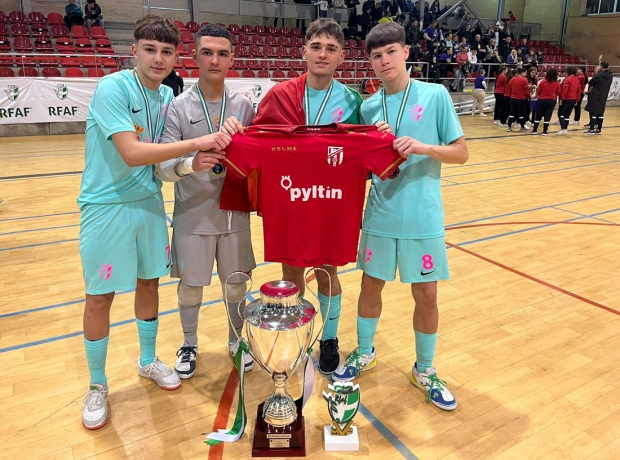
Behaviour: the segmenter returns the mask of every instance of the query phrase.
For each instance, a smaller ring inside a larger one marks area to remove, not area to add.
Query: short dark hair
[[[600,66],[604,69],[608,69],[609,65],[608,61],[601,61]]]
[[[401,25],[394,23],[381,23],[372,28],[366,37],[365,48],[367,53],[370,54],[373,49],[397,43],[405,47],[405,32]]]
[[[344,34],[339,24],[334,20],[330,18],[319,18],[311,23],[307,29],[305,37],[306,43],[310,42],[313,37],[322,36],[322,35],[331,37],[337,40],[340,46],[344,48]]]
[[[153,40],[174,45],[176,47],[180,40],[180,33],[178,29],[171,20],[158,15],[149,14],[136,21],[134,28],[134,37],[136,44],[140,40]]]
[[[520,68],[517,68],[517,74],[522,74],[527,72],[528,71],[524,68],[522,67],[518,67]]]
[[[553,68],[552,68],[546,71],[545,78],[548,82],[553,82],[557,81],[558,77],[558,73],[557,69]]]
[[[568,66],[566,69],[566,71],[569,76],[572,75],[576,75],[577,69],[575,66]]]
[[[225,28],[219,25],[215,24],[208,24],[203,26],[195,33],[195,45],[198,49],[198,45],[201,38],[206,36],[211,37],[218,37],[227,39],[230,43],[232,51],[233,47],[232,37],[229,31]]]

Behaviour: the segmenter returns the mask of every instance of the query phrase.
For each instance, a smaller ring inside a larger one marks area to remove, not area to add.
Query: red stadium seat
[[[58,25],[53,25],[51,29],[52,38],[53,37],[57,38],[62,37],[69,37],[70,35],[68,29],[62,24]]]
[[[190,43],[194,42],[194,38],[190,31],[184,30],[182,30],[180,36],[182,44],[183,43]]]
[[[281,45],[276,48],[277,55],[280,57],[287,57],[289,56],[289,52],[288,52],[286,47]]]
[[[269,78],[269,71],[263,69],[258,71],[258,78]]]
[[[7,25],[3,23],[0,23],[0,36],[7,37],[9,36],[9,30]]]
[[[93,56],[88,56],[80,58],[80,62],[82,67],[100,67],[101,63],[98,59]]]
[[[87,77],[103,77],[105,74],[105,72],[100,68],[89,68],[87,72]]]
[[[48,78],[58,78],[62,77],[60,70],[57,68],[51,67],[47,67],[49,68],[44,68],[42,71],[42,76]]]
[[[250,47],[249,45],[248,51],[249,55],[253,57],[260,57],[262,54],[261,49],[256,45],[251,45]]]
[[[79,67],[80,63],[78,59],[76,58],[68,57],[70,58],[61,58],[60,61],[60,65],[63,67]]]
[[[246,46],[242,45],[237,45],[239,46],[235,47],[235,55],[241,57],[247,57],[251,56]]]
[[[333,78],[337,80],[341,79],[340,78],[340,73],[337,71],[335,71],[333,75]]]
[[[32,27],[36,24],[41,24],[46,25],[46,20],[44,14],[40,12],[34,11],[33,11],[29,13],[28,18],[31,25]]]
[[[296,27],[292,29],[291,32],[293,36],[297,36],[301,37],[304,35],[300,32],[302,31],[298,28]]]
[[[200,24],[200,27],[202,27],[206,25],[207,25],[211,24],[207,21],[203,22]]]
[[[258,70],[262,69],[263,65],[257,60],[255,59],[251,59],[247,61],[247,68],[254,70]]]
[[[90,39],[84,38],[78,38],[75,42],[75,46],[78,53],[94,54],[94,50],[91,42]]]
[[[70,54],[75,53],[75,47],[70,39],[64,38],[60,38],[56,40],[56,49],[57,49],[59,53],[68,53]]]
[[[15,51],[18,52],[27,53],[31,53],[33,49],[32,46],[32,42],[31,44],[30,38],[22,36],[18,36],[14,38],[13,46]]]
[[[112,58],[102,58],[101,60],[101,64],[103,67],[110,68],[116,68],[118,67],[116,59]]]
[[[290,61],[292,69],[298,71],[302,71],[304,70],[306,66],[306,62],[303,60],[292,60]]]
[[[2,36],[0,36],[0,53],[5,52],[10,52],[12,48],[8,37]]]
[[[238,71],[231,69],[227,71],[226,78],[239,78],[240,76]]]
[[[12,68],[0,67],[0,78],[9,78],[16,77]]]
[[[47,20],[48,24],[52,25],[64,25],[64,20],[62,15],[58,13],[54,12],[48,14]]]
[[[285,46],[289,46],[290,44],[289,37],[284,35],[283,35],[279,37],[278,38],[277,43],[280,45]]]
[[[30,57],[18,57],[14,60],[16,61],[16,65],[20,67],[27,66],[35,67],[37,64],[37,59]]]
[[[295,70],[289,70],[287,74],[287,78],[296,78],[300,76],[298,72]]]
[[[242,70],[248,68],[248,66],[245,59],[235,59],[233,67],[236,69],[238,69]]]
[[[243,24],[240,29],[240,31],[246,34],[252,34],[253,32],[252,26],[245,24]]]
[[[176,71],[178,75],[182,78],[189,78],[189,74],[186,70],[182,69],[180,69]]]
[[[173,22],[174,24],[181,32],[186,30],[185,25],[182,21],[178,20],[174,20]]]
[[[276,37],[272,35],[267,35],[265,38],[265,44],[270,45],[277,45],[277,37]]]
[[[183,66],[179,60],[178,58],[173,66],[173,67],[175,70],[182,69],[183,67]]]
[[[25,24],[27,23],[27,19],[25,15],[22,11],[11,11],[9,15],[9,20],[12,24],[17,23],[21,23]]]
[[[228,27],[229,32],[232,34],[241,32],[241,29],[238,24],[231,23]],[[245,31],[243,32],[247,34],[252,33],[251,29],[250,31]]]
[[[49,40],[38,38],[36,39],[35,40],[35,51],[39,53],[52,53],[54,52],[54,48],[52,42],[48,39]]]
[[[78,68],[67,68],[65,72],[65,77],[70,78],[83,78],[84,76],[82,69]]]
[[[273,78],[276,79],[282,79],[286,78],[286,76],[284,72],[280,70],[275,70],[273,73]]]
[[[50,37],[49,31],[48,31],[46,25],[45,28],[41,29],[31,28],[32,36],[35,38],[40,37],[49,39]]]
[[[244,45],[248,45],[252,44],[252,38],[247,34],[243,34],[245,33],[239,35],[239,43]]]
[[[252,35],[253,44],[258,45],[264,45],[265,43],[265,37],[257,34],[253,34],[255,35]]]
[[[302,38],[297,36],[293,36],[290,40],[290,45],[293,46],[302,46],[303,44]]]
[[[91,26],[90,35],[92,39],[108,39],[108,37],[106,33],[104,28],[99,26]]]
[[[20,68],[18,74],[21,77],[38,77],[39,75],[38,71],[36,68],[28,67],[23,67],[25,68]]]
[[[278,54],[276,48],[272,46],[266,45],[267,46],[263,46],[263,55],[267,57],[278,57]]]
[[[198,65],[192,60],[194,59],[186,58],[184,59],[182,59],[183,67],[186,69],[198,69]]]
[[[242,72],[242,78],[255,78],[256,76],[253,70],[252,70],[247,69]]]
[[[0,23],[2,23],[6,24],[8,19],[4,11],[0,10]]]
[[[302,58],[302,56],[300,48],[296,47],[291,47],[290,52],[291,53],[289,53],[292,58]]]
[[[254,31],[255,33],[260,35],[263,36],[267,35],[267,32],[264,26],[258,25],[256,27],[255,25]]]
[[[188,21],[186,24],[186,28],[189,32],[194,33],[198,31],[200,27],[195,21]]]
[[[276,27],[271,26],[267,26],[266,29],[267,35],[274,36],[278,35],[277,34],[277,30]]]
[[[195,43],[193,42],[189,44],[188,51],[190,55],[191,55],[194,50],[195,50]]]
[[[75,39],[83,38],[87,39],[91,38],[90,37],[87,30],[84,26],[77,25],[73,25],[71,28],[71,36]]]
[[[114,51],[112,47],[112,43],[107,39],[99,39],[95,40],[95,48],[98,53],[105,54],[114,54]]]
[[[57,67],[59,63],[59,62],[57,58],[49,57],[50,58],[44,57],[40,57],[42,58],[38,58],[39,66],[44,67]]]
[[[180,57],[181,56],[185,56],[189,55],[189,53],[185,47],[186,46],[182,43],[179,43],[176,50]]]
[[[354,82],[352,73],[350,71],[346,70],[343,70],[341,74],[341,78],[345,84],[351,84]]]
[[[11,25],[11,35],[15,37],[20,36],[29,37],[30,33],[30,31],[27,25],[23,23],[16,23]]]
[[[280,35],[284,35],[288,36],[292,35],[291,31],[286,27],[280,27],[279,31],[278,29],[278,34]]]
[[[194,78],[198,78],[200,77],[200,73],[199,69],[196,69],[191,71],[191,77]]]

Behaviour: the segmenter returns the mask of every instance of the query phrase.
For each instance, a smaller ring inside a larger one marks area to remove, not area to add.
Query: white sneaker
[[[507,124],[501,123],[500,121],[499,126],[499,127],[503,128],[507,127]]]
[[[494,123],[496,125],[501,125],[501,122],[498,120],[494,120],[493,124]]]
[[[525,122],[524,124],[524,128],[527,130],[530,130],[531,128],[531,126],[529,122]]]
[[[556,131],[556,135],[567,135],[567,130],[561,130],[557,132]]]
[[[550,124],[556,125],[560,125],[560,121],[558,121],[560,120],[556,121]]]
[[[334,381],[347,382],[354,380],[361,372],[373,369],[377,365],[376,351],[374,347],[373,347],[370,355],[361,354],[357,348],[350,353],[343,364],[340,364],[332,374],[332,378]]]
[[[578,121],[572,120],[574,121],[570,121],[569,124],[570,125],[578,125],[579,123]]]
[[[197,346],[190,346],[186,343],[184,343],[177,352],[177,357],[174,369],[181,379],[189,379],[195,374],[197,365]]]
[[[254,366],[254,361],[250,354],[243,352],[242,356],[244,367],[245,372],[252,370]],[[229,349],[233,359],[233,362],[239,347],[239,341],[229,344]],[[246,339],[241,340],[247,345]]]
[[[153,362],[146,366],[142,367],[139,358],[137,362],[138,372],[140,376],[151,379],[161,388],[167,390],[175,390],[181,386],[181,381],[177,373],[175,372],[156,357],[155,357]]]
[[[451,392],[447,389],[446,382],[441,380],[437,376],[436,371],[434,367],[427,368],[424,373],[417,371],[417,362],[412,369],[412,376],[411,380],[413,385],[426,392],[427,394],[427,402],[431,402],[441,409],[449,411],[453,410],[457,407],[457,403]]]
[[[482,112],[480,113],[480,117],[487,117],[487,115]]]
[[[95,430],[104,426],[107,421],[107,409],[108,387],[101,384],[91,384],[83,401],[84,405],[82,414],[84,427],[90,430]]]

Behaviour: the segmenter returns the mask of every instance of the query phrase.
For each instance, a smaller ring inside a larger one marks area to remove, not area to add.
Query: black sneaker
[[[596,130],[593,132],[597,135],[602,135],[601,131],[600,130]]]
[[[339,354],[338,339],[329,339],[324,341],[320,341],[319,371],[323,374],[331,374],[335,371],[339,364],[340,358]]]
[[[588,130],[583,133],[585,135],[595,135],[595,131],[591,130]]]
[[[196,365],[197,347],[187,346],[189,345],[185,344],[177,351],[177,359],[174,367],[176,372],[181,379],[187,379],[192,378],[196,371]]]

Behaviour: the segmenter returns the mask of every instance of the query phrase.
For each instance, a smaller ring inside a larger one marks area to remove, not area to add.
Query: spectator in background
[[[439,76],[441,79],[445,79],[447,75],[448,70],[448,66],[452,63],[453,55],[453,51],[452,47],[448,48],[444,48],[439,57],[439,63],[438,68],[439,72]]]
[[[601,135],[602,128],[606,103],[613,80],[613,74],[609,69],[609,65],[607,61],[601,61],[602,55],[599,59],[600,63],[599,70],[589,82],[588,99],[585,109],[590,115],[590,129],[583,134],[590,135],[596,134]]]
[[[469,55],[468,57],[469,49],[467,46],[462,46],[459,53],[457,55],[455,60],[454,71],[455,79],[451,85],[451,89],[453,92],[464,91],[465,85],[465,79],[469,70]]]
[[[567,77],[562,81],[561,104],[558,113],[560,120],[561,130],[555,134],[557,135],[566,135],[571,113],[579,97],[580,87],[579,81],[576,76],[577,69],[573,66],[568,66],[566,69]]]
[[[544,122],[542,135],[547,135],[547,133],[551,118],[557,99],[561,93],[561,87],[558,81],[558,73],[556,69],[550,69],[545,74],[545,78],[536,89],[536,93],[538,98],[536,106],[536,112],[534,116],[534,123],[532,132],[529,134],[536,135],[541,119]]]
[[[537,51],[536,56],[536,61],[538,66],[542,65],[544,62],[544,50],[541,48],[540,47]]]
[[[494,124],[502,126],[502,120],[504,120],[508,117],[505,113],[507,109],[504,96],[508,70],[505,66],[501,66],[497,77],[494,92],[495,101],[494,112]]]
[[[576,75],[579,81],[580,85],[580,96],[576,103],[575,108],[575,112],[574,121],[571,121],[570,124],[579,124],[580,119],[581,115],[581,105],[585,95],[585,88],[588,83],[587,71],[585,66],[577,67],[577,71]]]
[[[91,25],[97,25],[101,27],[104,27],[103,15],[100,7],[95,0],[87,0],[87,4],[85,8],[85,12],[84,17],[86,22],[86,26],[90,34]]]
[[[457,28],[460,35],[465,29],[467,24],[471,25],[472,21],[471,19],[471,15],[468,11],[462,18]]]
[[[474,74],[472,73],[477,72],[480,67],[478,64],[477,53],[475,50],[470,48],[468,52],[469,72],[469,73]]]
[[[70,32],[72,25],[84,25],[84,19],[81,10],[79,6],[75,4],[75,0],[68,0],[68,3],[65,7],[65,14],[64,21]]]
[[[393,22],[392,18],[390,14],[389,10],[383,10],[383,17],[377,22],[382,23],[386,23]]]
[[[472,43],[474,37],[472,27],[470,23],[466,24],[465,28],[460,34],[462,38],[466,39],[467,43]]]
[[[371,13],[373,9],[371,6],[368,6],[366,10],[364,10],[362,14],[357,19],[358,24],[361,26],[361,35],[364,39],[370,30],[372,25],[372,20]]]
[[[327,18],[327,13],[329,5],[327,1],[328,0],[319,0],[318,2],[314,3],[314,5],[318,5],[318,12],[319,18]]]
[[[485,69],[481,69],[477,78],[474,83],[474,89],[472,93],[473,98],[472,115],[473,116],[475,115],[476,107],[478,107],[480,117],[486,117],[487,115],[483,113],[485,100],[486,95],[487,83],[485,76]]]
[[[529,47],[527,43],[527,38],[522,38],[520,43],[517,47],[516,46],[517,50],[521,50],[521,56],[523,57],[527,54],[529,53]]]
[[[437,27],[438,23],[436,20],[432,20],[430,26],[424,30],[424,38],[427,43],[426,50],[433,50],[433,45],[437,40]]]
[[[398,15],[400,10],[400,8],[396,0],[391,0],[388,6],[387,5],[387,10],[392,18]]]
[[[371,11],[371,20],[372,18],[371,28],[375,25],[382,19],[383,15],[383,10],[380,2],[376,2],[374,7]]]
[[[498,45],[499,47],[500,54],[504,62],[506,62],[508,55],[510,55],[512,51],[512,41],[510,37],[501,40]]]
[[[439,15],[440,17],[440,12],[441,8],[439,0],[434,0],[432,5],[430,9],[431,18],[434,20],[438,19]]]
[[[411,26],[407,29],[406,34],[406,44],[409,46],[413,46],[419,43],[421,37],[421,33],[418,20],[413,19]]]
[[[414,6],[411,10],[410,15],[410,19],[412,18],[418,21],[418,23],[421,19],[421,9],[420,3],[419,1],[415,1]]]
[[[332,17],[336,22],[340,23],[342,19],[342,10],[344,7],[344,0],[333,0],[331,4],[331,5],[334,9]]]
[[[184,88],[184,82],[181,76],[173,69],[170,73],[161,83],[171,88],[175,97],[182,93]]]
[[[284,4],[284,0],[273,0],[274,3],[276,3],[275,8],[275,14],[273,26],[277,27],[279,17],[280,18],[282,19],[282,26],[284,26],[284,16],[283,18],[285,5]]]
[[[511,10],[510,12],[509,10],[508,15],[510,23],[511,22],[515,22],[516,20],[516,18]]]
[[[471,50],[475,52],[476,53],[477,61],[478,63],[482,63],[485,57],[486,51],[486,47],[483,42],[481,36],[482,35],[476,35],[473,40],[471,44]]]
[[[448,26],[447,22],[442,22],[441,26],[438,32],[439,32],[439,37],[437,38],[441,41],[447,36],[450,31],[448,28]]]
[[[512,49],[511,53],[507,56],[506,60],[506,64],[511,68],[516,68],[518,63],[517,49]]]
[[[453,39],[453,34],[449,32],[444,36],[446,37],[442,40],[441,47],[441,48],[445,50],[450,49],[452,50],[454,46]]]

